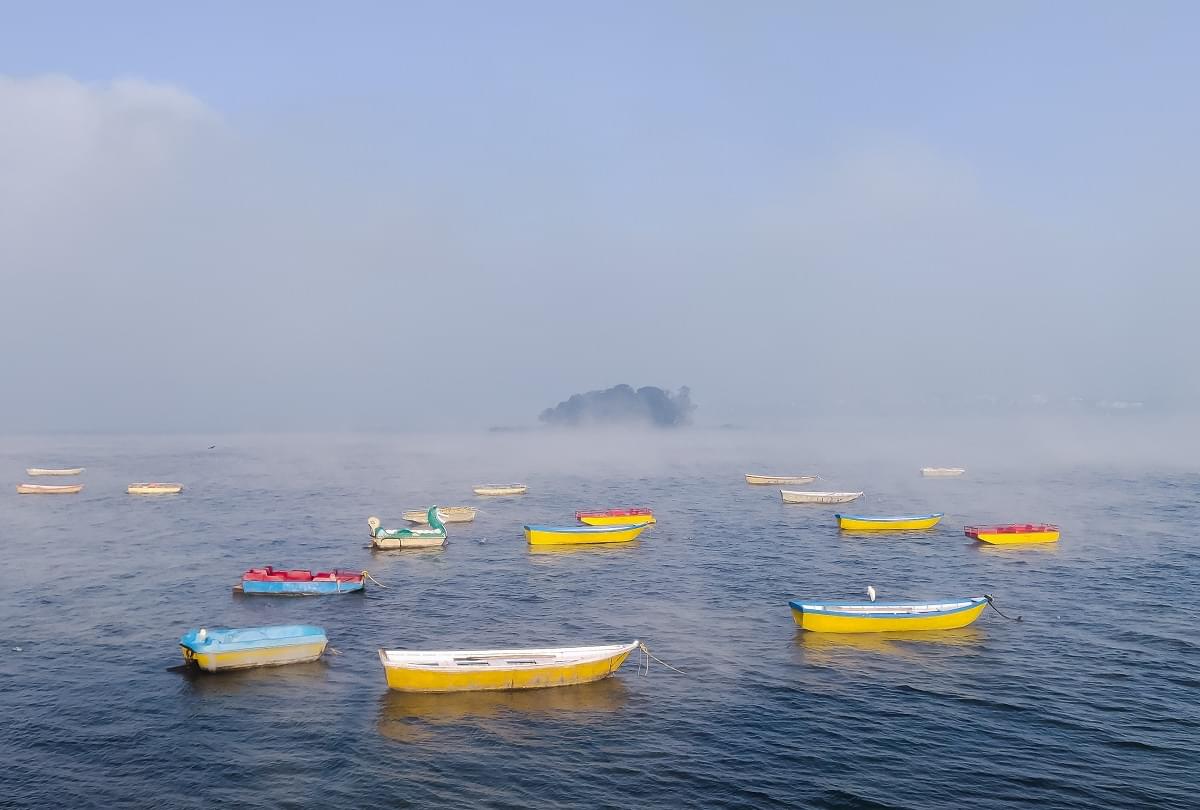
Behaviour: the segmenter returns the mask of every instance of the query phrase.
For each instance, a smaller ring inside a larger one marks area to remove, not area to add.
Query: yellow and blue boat
[[[251,628],[201,628],[188,631],[179,640],[185,663],[210,672],[256,667],[310,662],[318,659],[324,651],[328,641],[323,628],[303,625],[282,625]]]
[[[559,527],[539,525],[525,525],[523,529],[528,543],[532,545],[562,545],[629,542],[635,539],[649,526],[649,522],[622,525],[604,526],[577,526]]]
[[[863,633],[960,629],[974,622],[988,604],[987,596],[965,598],[941,603],[869,603],[863,604],[802,600],[794,600],[789,602],[795,622],[807,631],[830,633]]]
[[[1060,540],[1060,531],[1058,526],[1050,524],[1004,524],[987,526],[966,526],[964,530],[965,535],[985,543],[1001,545],[1050,543]]]
[[[588,683],[612,676],[641,643],[636,640],[628,644],[565,648],[458,651],[379,650],[379,658],[384,668],[388,686],[395,690],[409,692],[450,692],[544,688]]]
[[[834,515],[840,529],[855,531],[899,531],[928,529],[936,525],[943,518],[944,512],[924,515],[876,516],[846,515],[840,514]]]
[[[627,525],[645,522],[650,523],[657,523],[651,509],[645,508],[631,508],[629,509],[612,509],[604,511],[576,511],[575,516],[578,521],[586,525],[599,526]]]

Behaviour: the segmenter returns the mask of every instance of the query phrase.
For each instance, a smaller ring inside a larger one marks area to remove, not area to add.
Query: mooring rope
[[[644,643],[639,642],[639,647],[647,659],[652,659],[669,669],[681,675],[687,675],[684,672],[663,661],[652,654]],[[649,665],[648,660],[646,660],[644,675],[649,673]]]
[[[362,572],[362,576],[382,588],[387,588],[388,586],[384,585],[370,575],[368,571],[364,570]]]
[[[1001,616],[1009,620],[1019,622],[1024,620],[1021,616],[1017,616],[1015,619],[1002,612],[994,603],[993,597],[988,594],[984,594],[984,597],[988,604]]]

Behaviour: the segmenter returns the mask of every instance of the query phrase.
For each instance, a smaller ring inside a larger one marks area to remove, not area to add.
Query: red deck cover
[[[968,536],[975,537],[981,533],[995,534],[1049,532],[1060,530],[1054,524],[1000,524],[1001,525],[965,526],[964,533]]]
[[[361,572],[338,570],[331,572],[319,572],[315,574],[308,570],[277,570],[270,566],[250,569],[244,573],[243,580],[256,581],[287,581],[304,582],[316,580],[330,581],[335,579],[341,582],[362,580]]]

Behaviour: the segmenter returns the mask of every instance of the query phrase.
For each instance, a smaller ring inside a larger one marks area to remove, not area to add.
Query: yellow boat
[[[840,529],[855,531],[899,531],[927,529],[936,525],[944,515],[943,512],[925,515],[883,516],[878,517],[835,514]]]
[[[636,640],[629,644],[566,648],[468,651],[435,651],[379,650],[379,658],[384,668],[388,686],[392,689],[409,692],[449,692],[540,688],[588,683],[611,676],[641,643]]]
[[[605,543],[620,543],[634,540],[646,529],[649,523],[642,523],[611,526],[582,526],[556,527],[537,525],[527,525],[523,527],[527,541],[532,545],[559,545]]]
[[[16,490],[18,494],[74,494],[80,492],[83,488],[83,484],[65,485],[50,485],[18,484]]]
[[[657,523],[651,509],[639,508],[631,509],[615,509],[604,511],[577,511],[575,515],[576,519],[585,525],[598,526],[628,525],[638,523]]]
[[[127,488],[128,494],[141,495],[177,494],[183,491],[183,485],[178,483],[142,482],[130,484]]]
[[[180,645],[185,663],[209,672],[310,662],[319,659],[328,644],[323,628],[305,625],[283,625],[262,627],[230,629],[219,628],[210,630],[205,628],[190,630],[181,637]]]
[[[965,627],[976,620],[989,602],[986,596],[961,599],[944,603],[922,604],[887,604],[879,603],[855,604],[835,602],[802,601],[796,600],[789,602],[795,622],[807,631],[833,633],[861,633],[911,631],[946,630]]]
[[[1050,524],[1006,524],[987,526],[967,526],[964,530],[965,535],[986,543],[1000,545],[1050,543],[1060,540],[1060,531],[1058,526]]]

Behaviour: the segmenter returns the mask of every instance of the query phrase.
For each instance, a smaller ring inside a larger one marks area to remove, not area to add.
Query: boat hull
[[[312,662],[319,659],[327,646],[327,639],[297,644],[264,647],[252,649],[221,652],[198,652],[180,644],[185,663],[193,664],[202,670],[211,672]]]
[[[84,472],[84,468],[61,468],[57,469],[35,468],[27,468],[26,473],[30,476],[73,476],[78,475]]]
[[[55,495],[76,494],[83,489],[83,484],[73,485],[44,485],[22,484],[16,487],[17,493],[26,495],[31,494]]]
[[[798,602],[789,602],[795,623],[807,631],[827,633],[865,633],[946,630],[964,627],[977,620],[987,604],[985,599],[966,600],[966,606],[925,614],[903,615],[880,615],[839,613],[834,605],[825,610],[817,610]]]
[[[923,477],[955,477],[962,476],[965,472],[965,468],[922,468],[921,473]]]
[[[910,516],[891,518],[871,518],[839,515],[835,515],[840,529],[851,531],[868,532],[881,532],[922,530],[931,528],[939,523],[944,515],[939,514],[927,516]]]
[[[652,513],[647,512],[643,513],[608,514],[596,513],[578,513],[577,518],[582,524],[590,526],[602,526],[629,525],[633,523],[642,523],[653,524],[657,521]]]
[[[647,527],[649,522],[635,525],[608,526],[558,527],[527,526],[523,527],[529,545],[566,545],[628,542],[636,539]]]
[[[361,579],[357,581],[345,582],[324,581],[314,582],[263,581],[243,580],[240,586],[242,593],[249,595],[327,595],[360,592],[364,590],[364,581]]]
[[[745,474],[745,479],[748,485],[797,485],[813,483],[816,479],[816,476],[807,475],[797,476],[771,476],[763,475]]]
[[[439,507],[439,513],[444,523],[471,522],[476,518],[476,509],[472,507]],[[404,513],[403,518],[411,523],[422,524],[428,524],[427,510],[412,510]]]
[[[783,502],[801,504],[833,504],[851,502],[862,496],[863,492],[849,493],[827,492],[812,492],[780,490]]]
[[[396,538],[392,537],[380,537],[372,538],[372,547],[379,550],[396,550],[407,549],[438,548],[444,546],[447,539],[445,535],[438,537],[424,537],[416,536]]]
[[[156,495],[177,494],[183,491],[183,486],[180,484],[160,484],[136,483],[127,486],[127,493],[134,495]]]
[[[527,486],[523,485],[513,485],[496,487],[486,486],[473,488],[474,494],[481,496],[505,496],[522,495],[527,492]]]
[[[598,681],[613,675],[636,647],[630,646],[606,657],[593,660],[556,665],[515,669],[493,668],[464,671],[439,670],[434,668],[393,664],[387,661],[384,651],[380,650],[380,659],[384,666],[388,687],[396,691],[437,693],[548,688],[583,684]]]
[[[1057,542],[1060,538],[1060,531],[1054,530],[1052,531],[1022,532],[980,532],[967,535],[981,542],[996,545],[1013,545],[1050,543]]]

